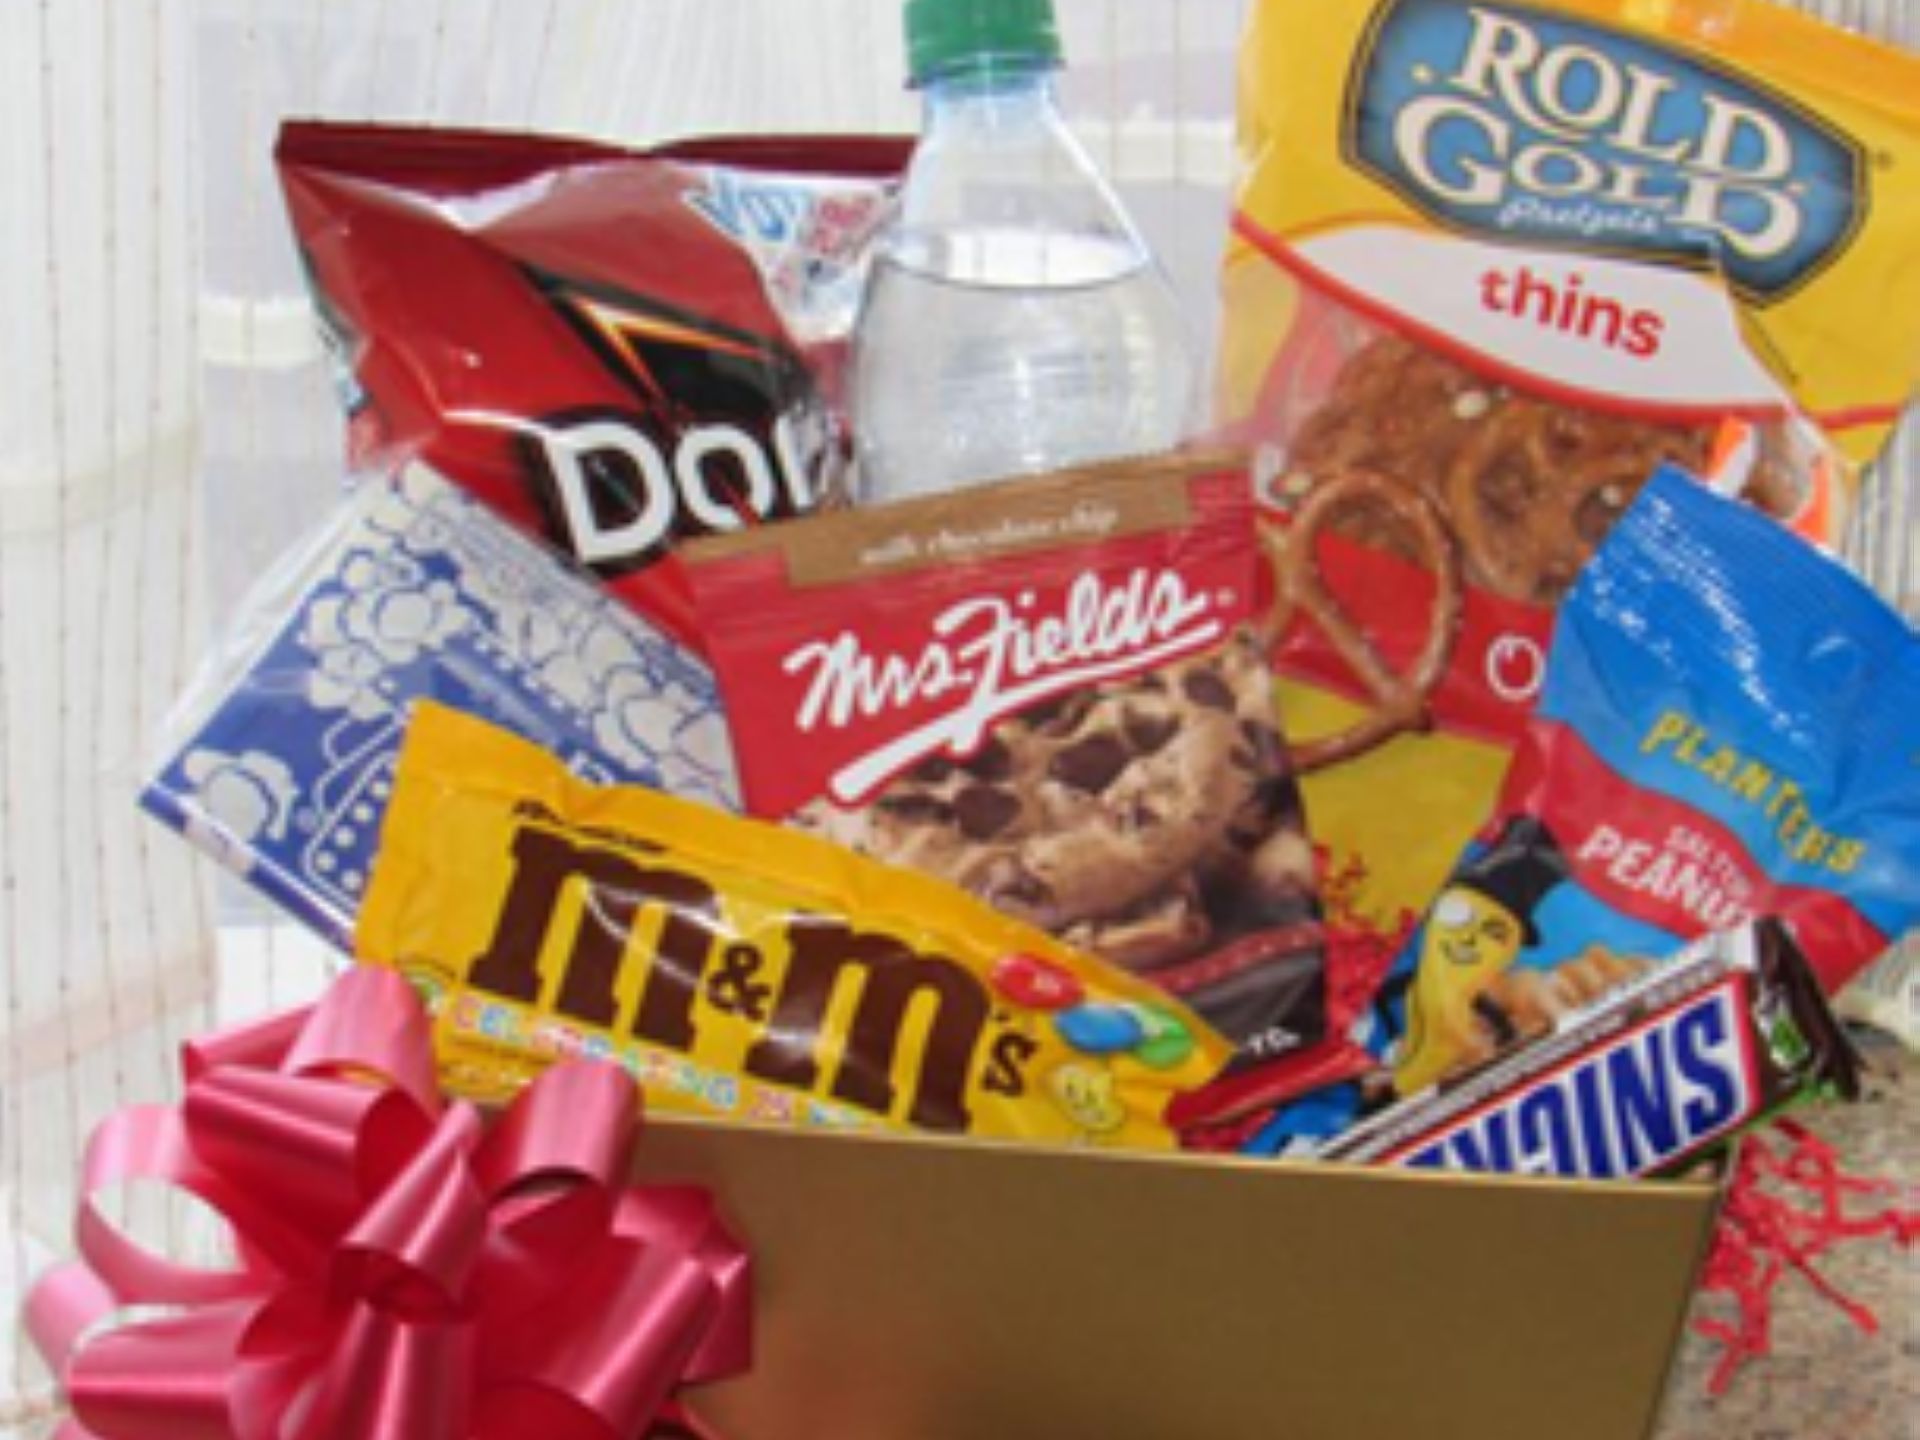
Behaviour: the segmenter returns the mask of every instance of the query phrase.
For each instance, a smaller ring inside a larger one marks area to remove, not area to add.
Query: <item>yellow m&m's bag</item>
[[[1230,1049],[1186,1009],[1149,986],[929,878],[862,859],[827,842],[636,787],[592,787],[539,747],[456,711],[422,703],[408,730],[355,943],[362,961],[397,967],[430,997],[444,1081],[453,1092],[487,1100],[511,1093],[556,1057],[588,1053],[628,1067],[654,1107],[757,1122],[847,1127],[897,1127],[976,1136],[1132,1147],[1172,1147],[1163,1114],[1170,1099],[1211,1079]]]

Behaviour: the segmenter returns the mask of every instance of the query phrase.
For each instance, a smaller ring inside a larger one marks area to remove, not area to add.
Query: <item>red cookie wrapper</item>
[[[387,971],[359,970],[344,975],[317,1005],[185,1045],[185,1098],[179,1106],[133,1105],[105,1119],[88,1141],[75,1234],[81,1257],[46,1274],[27,1296],[25,1328],[62,1381],[75,1413],[57,1440],[492,1440],[536,1434],[548,1440],[621,1440],[641,1434],[698,1435],[676,1392],[744,1371],[750,1356],[750,1261],[703,1189],[626,1184],[641,1113],[633,1081],[615,1066],[577,1060],[549,1071],[486,1131],[472,1106],[444,1103],[434,1084],[428,1018],[407,983]],[[239,1260],[232,1270],[195,1269],[145,1250],[112,1226],[94,1205],[100,1190],[132,1180],[161,1180],[197,1196],[229,1222]],[[177,1307],[167,1318],[103,1327],[134,1305]]]
[[[1276,602],[1243,460],[1234,453],[1177,452],[1006,480],[986,488],[816,516],[689,544],[682,552],[727,710],[746,808],[890,864],[928,873],[1174,996],[1236,1047],[1222,1076],[1167,1108],[1179,1130],[1217,1127],[1325,1083],[1338,1039],[1327,1025],[1328,971],[1314,860],[1266,657]]]

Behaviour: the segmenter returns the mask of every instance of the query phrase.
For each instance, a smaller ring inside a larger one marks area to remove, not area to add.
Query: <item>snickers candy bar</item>
[[[1375,1114],[1325,1147],[1323,1158],[1389,1165],[1604,1179],[1677,1171],[1753,1122],[1818,1088],[1856,1099],[1860,1059],[1834,1017],[1803,955],[1781,923],[1766,920],[1703,938],[1634,983],[1558,1020],[1552,1029]]]

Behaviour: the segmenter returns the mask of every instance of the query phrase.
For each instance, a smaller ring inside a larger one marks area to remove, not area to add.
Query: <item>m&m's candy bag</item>
[[[636,787],[593,787],[537,746],[462,713],[423,702],[409,727],[355,944],[362,961],[397,967],[430,996],[444,1081],[451,1091],[487,1100],[513,1092],[553,1059],[577,1053],[604,1057],[631,1070],[656,1108],[754,1121],[1147,1148],[1173,1148],[1167,1104],[1214,1077],[1230,1053],[1226,1042],[1157,988],[931,878],[859,857],[824,840]]]

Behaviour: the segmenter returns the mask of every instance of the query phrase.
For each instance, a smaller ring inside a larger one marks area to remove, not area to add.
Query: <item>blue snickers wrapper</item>
[[[1325,1147],[1322,1158],[1390,1165],[1600,1179],[1658,1174],[1682,1168],[1765,1116],[1817,1091],[1857,1097],[1860,1060],[1784,925],[1765,920],[1700,940],[1618,990],[1552,1020],[1549,1026],[1488,1061],[1375,1113]]]
[[[164,757],[141,793],[141,805],[325,938],[345,950],[377,847],[395,759],[413,701],[426,697],[499,724],[561,756],[578,774],[597,783],[640,783],[729,809],[738,806],[734,773],[718,694],[707,667],[553,553],[504,523],[423,465],[359,486],[337,507],[321,530],[260,582],[171,722]]]

